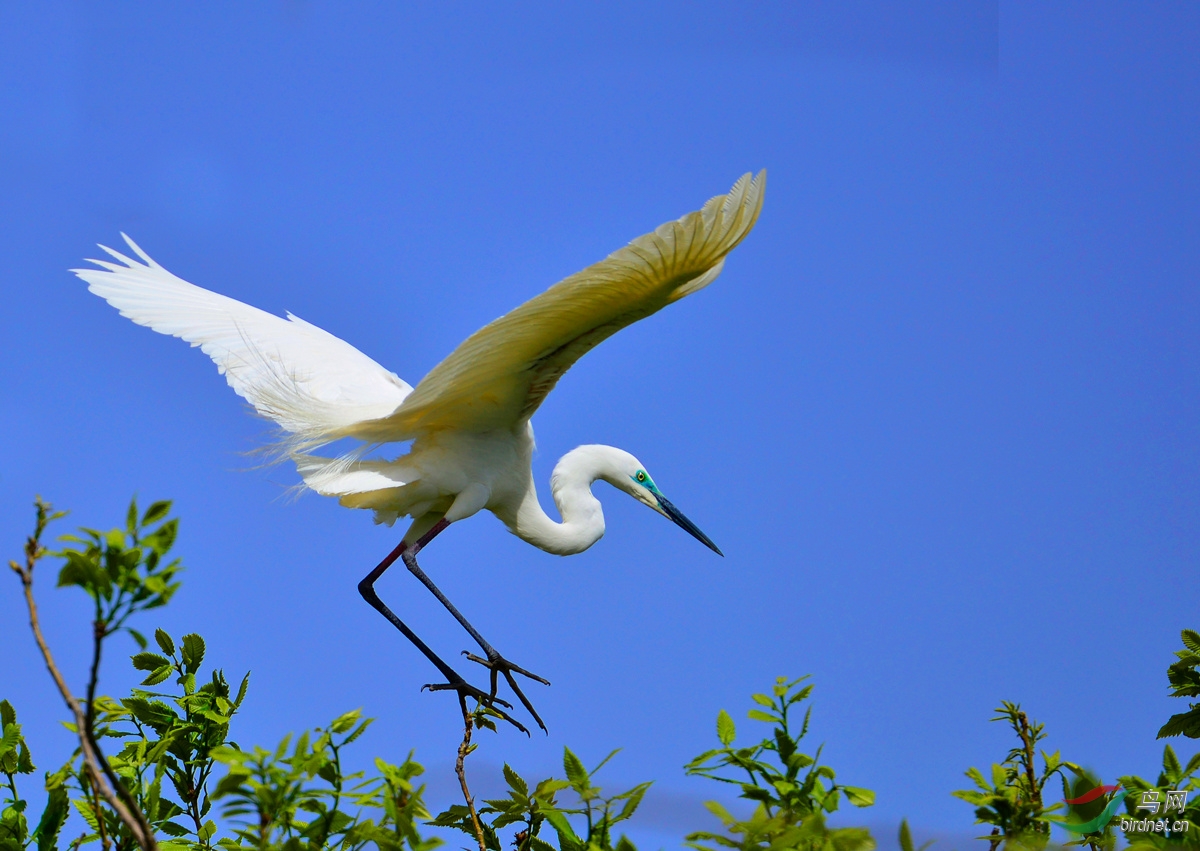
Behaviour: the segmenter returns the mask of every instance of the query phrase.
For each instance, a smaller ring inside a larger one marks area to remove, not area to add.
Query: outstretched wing
[[[704,207],[639,238],[602,261],[566,279],[470,336],[418,384],[395,413],[363,428],[383,434],[414,434],[446,428],[481,431],[512,425],[530,416],[565,372],[585,353],[620,329],[711,283],[719,275],[726,255],[750,232],[761,210],[766,171],[754,178],[746,173],[727,194],[714,197]]]
[[[158,332],[179,337],[209,354],[232,388],[262,414],[297,436],[295,443],[311,445],[344,436],[356,436],[356,424],[389,416],[412,391],[411,386],[348,343],[289,313],[287,320],[181,280],[154,261],[127,236],[121,235],[143,263],[103,246],[99,246],[118,262],[89,260],[101,268],[71,270],[89,284],[89,290],[108,301],[126,317]]]

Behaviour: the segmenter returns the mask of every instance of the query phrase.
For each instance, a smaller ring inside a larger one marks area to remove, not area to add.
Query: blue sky
[[[449,531],[423,556],[423,566],[501,652],[554,682],[530,691],[551,735],[500,735],[473,757],[481,786],[504,760],[529,776],[556,771],[564,743],[591,763],[616,746],[625,751],[605,772],[613,784],[658,781],[633,835],[651,848],[712,823],[698,802],[713,792],[679,767],[713,742],[718,708],[743,719],[749,696],[780,675],[815,675],[813,737],[843,781],[877,790],[876,808],[842,815],[889,838],[903,815],[923,834],[972,835],[970,807],[949,797],[967,767],[1002,759],[1009,733],[987,720],[1001,699],[1019,701],[1050,730],[1049,744],[1104,775],[1157,772],[1156,730],[1179,706],[1166,697],[1165,669],[1183,627],[1196,628],[1198,409],[1197,171],[1200,11],[1187,4],[862,3],[536,6],[273,3],[157,8],[119,4],[10,4],[0,11],[0,221],[9,319],[0,346],[8,461],[0,475],[0,539],[16,557],[38,492],[87,526],[116,522],[130,497],[174,499],[184,522],[178,548],[190,570],[178,601],[141,625],[205,633],[212,657],[231,673],[254,670],[238,741],[264,744],[358,706],[380,719],[359,752],[398,758],[415,746],[441,806],[449,802],[458,724],[449,697],[418,693],[434,672],[358,598],[355,584],[400,534],[315,496],[288,499],[295,472],[244,455],[270,437],[199,352],[126,322],[66,271],[125,231],[177,275],[279,314],[288,309],[344,338],[413,383],[478,326],[662,222],[691,211],[749,169],[770,171],[764,214],[715,285],[610,339],[569,372],[535,418],[541,484],[559,456],[579,443],[610,442],[641,457],[662,489],[725,550],[721,560],[667,522],[601,485],[609,532],[591,551],[565,560],[530,549],[485,515]],[[33,652],[15,583],[0,598],[0,693],[14,700],[43,764],[65,751],[59,704]],[[438,650],[454,655],[467,638],[410,576],[388,574],[379,591]],[[39,592],[49,634],[77,685],[83,679],[86,608],[77,594],[53,592],[47,569]],[[103,684],[117,691],[129,681],[114,650]]]

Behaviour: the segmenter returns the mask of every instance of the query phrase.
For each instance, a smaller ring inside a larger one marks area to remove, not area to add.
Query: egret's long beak
[[[713,551],[723,557],[721,550],[700,530],[669,501],[657,491],[654,495],[663,514]]]

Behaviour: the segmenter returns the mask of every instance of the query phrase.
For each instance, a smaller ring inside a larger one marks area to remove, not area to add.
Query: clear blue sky
[[[987,720],[1000,699],[1018,700],[1050,729],[1050,746],[1104,774],[1154,774],[1162,751],[1153,734],[1181,702],[1166,698],[1165,669],[1182,627],[1197,627],[1198,325],[1200,10],[1195,5],[927,3],[689,4],[494,7],[292,2],[159,7],[118,4],[5,4],[0,15],[0,211],[7,319],[0,343],[7,462],[0,474],[0,539],[15,558],[39,492],[87,526],[116,521],[131,495],[177,500],[188,575],[178,602],[142,625],[206,633],[212,659],[254,681],[237,740],[261,744],[359,705],[380,720],[359,751],[401,758],[411,746],[428,766],[438,805],[448,803],[458,725],[450,698],[418,693],[433,671],[359,599],[355,584],[400,534],[315,496],[290,501],[291,468],[256,469],[249,452],[268,435],[200,352],[125,321],[65,271],[125,230],[180,276],[279,314],[288,309],[348,340],[413,383],[474,329],[663,221],[689,212],[747,170],[770,170],[764,214],[715,285],[610,339],[570,371],[536,417],[538,482],[577,443],[608,442],[638,454],[667,494],[725,549],[722,560],[651,512],[600,485],[610,531],[590,552],[565,560],[532,550],[486,515],[460,525],[429,549],[422,564],[501,651],[554,682],[531,690],[551,735],[501,735],[474,757],[478,777],[506,761],[530,776],[554,771],[565,743],[591,763],[615,746],[626,750],[606,772],[612,782],[659,781],[634,835],[652,848],[712,822],[697,803],[710,789],[682,777],[681,764],[711,744],[718,708],[743,718],[749,695],[780,674],[815,676],[814,738],[844,781],[878,791],[875,809],[848,814],[889,838],[902,815],[925,833],[972,835],[970,807],[949,797],[966,768],[1002,758],[1009,733]],[[59,707],[26,631],[15,580],[0,597],[0,694],[14,698],[43,764],[65,750]],[[86,607],[78,594],[53,592],[49,569],[39,589],[49,633],[76,685],[83,681]],[[437,648],[452,656],[468,641],[412,578],[396,573],[379,590]],[[104,684],[116,691],[128,680],[114,651]]]

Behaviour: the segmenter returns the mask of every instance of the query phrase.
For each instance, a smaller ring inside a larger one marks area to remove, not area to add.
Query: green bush
[[[496,728],[491,707],[464,708],[464,734],[456,766],[464,800],[431,817],[418,779],[424,771],[411,752],[398,765],[376,758],[373,772],[344,772],[342,751],[365,735],[372,721],[356,709],[270,748],[240,748],[228,736],[250,689],[246,674],[234,689],[222,670],[208,665],[205,641],[195,632],[177,639],[159,627],[150,641],[132,625],[139,615],[166,605],[180,587],[181,562],[168,558],[180,527],[167,502],[156,502],[141,514],[132,502],[123,526],[104,532],[86,528],[61,538],[63,549],[51,553],[41,542],[48,524],[63,516],[38,499],[34,532],[25,542],[23,563],[9,562],[21,583],[36,643],[67,708],[78,746],[59,768],[44,772],[45,806],[34,824],[17,780],[36,771],[12,703],[0,699],[0,768],[5,806],[0,813],[0,851],[58,851],[73,809],[83,830],[66,844],[70,851],[95,841],[106,851],[250,851],[356,851],[369,847],[390,851],[432,851],[444,842],[430,827],[462,832],[483,851],[637,851],[618,828],[635,814],[651,783],[606,795],[594,778],[616,751],[589,770],[570,749],[564,749],[563,775],[529,783],[507,764],[503,770],[508,795],[474,806],[464,764],[474,749],[472,730]],[[720,826],[691,833],[685,842],[698,851],[871,851],[876,845],[866,828],[827,826],[826,819],[844,800],[859,808],[875,803],[873,791],[837,782],[834,769],[821,763],[821,748],[802,750],[812,716],[810,704],[797,725],[796,712],[813,693],[807,678],[780,678],[767,693],[753,695],[748,720],[766,725],[764,737],[738,746],[735,720],[723,709],[716,719],[717,744],[684,766],[686,773],[718,781],[754,806],[744,819],[713,800],[705,804]],[[1040,771],[1034,754],[1046,731],[1014,703],[1003,702],[994,720],[1008,722],[1019,742],[987,775],[973,767],[967,773],[976,787],[952,793],[974,807],[977,823],[991,825],[989,847],[1045,849],[1055,823],[1071,833],[1069,844],[1108,849],[1117,844],[1114,810],[1123,801],[1127,817],[1144,818],[1143,800],[1166,800],[1167,791],[1200,791],[1200,753],[1182,765],[1169,745],[1154,784],[1130,774],[1109,787],[1079,765],[1042,750]],[[35,569],[44,557],[59,558],[58,587],[80,587],[93,602],[91,674],[83,696],[70,692],[40,629],[33,589]],[[139,647],[130,662],[145,678],[119,700],[94,693],[107,640],[124,631]],[[1200,635],[1184,630],[1184,646],[1167,672],[1176,696],[1200,696]],[[1145,833],[1132,837],[1134,848],[1200,848],[1200,829],[1195,833]],[[1158,735],[1200,736],[1200,704],[1171,718]],[[1046,803],[1047,783],[1057,774],[1067,803]],[[906,821],[901,823],[898,840],[902,851],[916,850]],[[1177,818],[1200,819],[1199,799],[1189,801]]]

